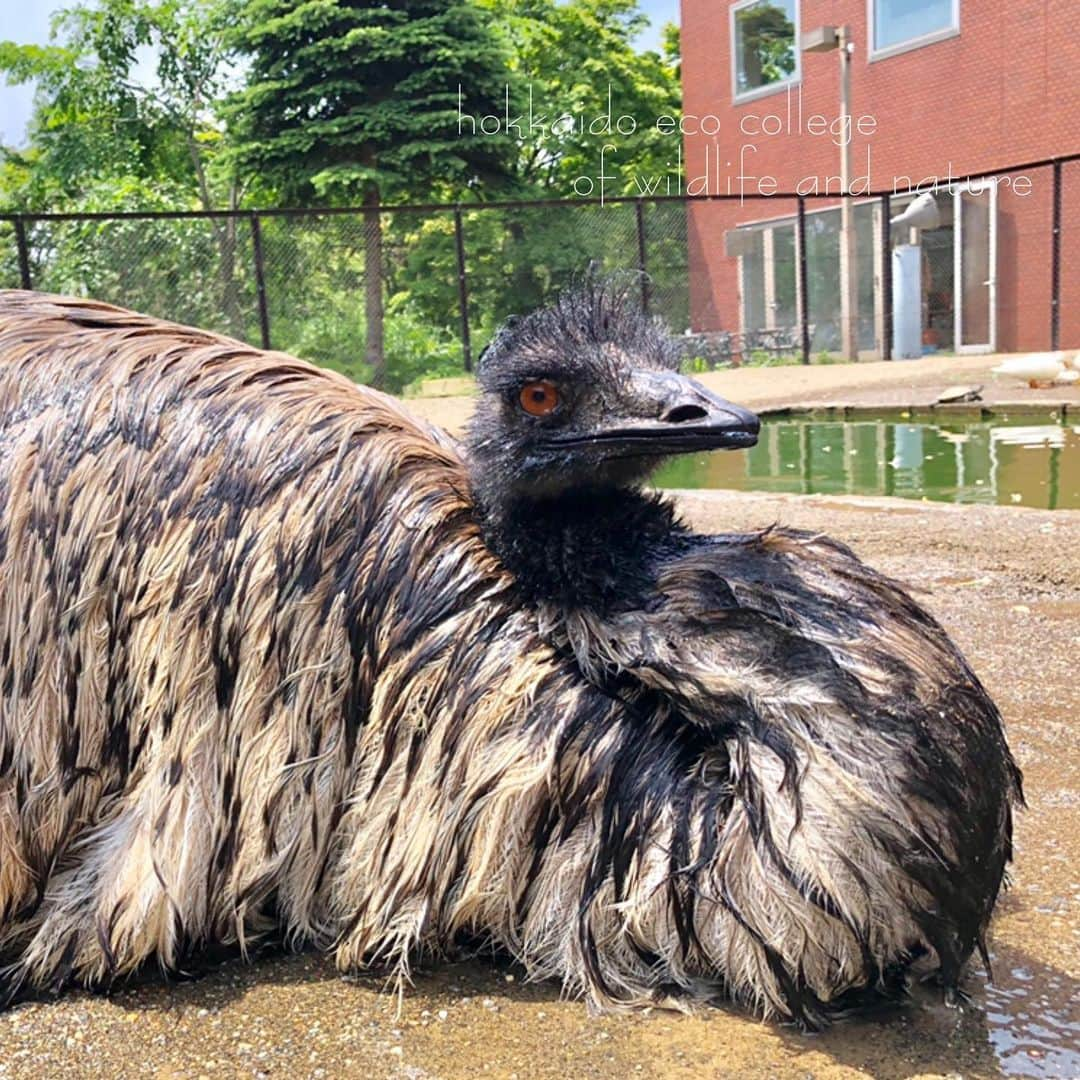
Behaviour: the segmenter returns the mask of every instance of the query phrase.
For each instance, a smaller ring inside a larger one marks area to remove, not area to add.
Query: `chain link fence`
[[[636,271],[642,309],[659,316],[684,339],[687,366],[832,360],[840,350],[839,201],[835,196],[780,194],[765,196],[747,193],[725,196],[561,201],[314,210],[0,216],[0,285],[88,296],[296,354],[366,382],[382,354],[384,384],[395,392],[421,378],[470,372],[480,349],[505,316],[539,307],[592,264],[604,271]],[[907,226],[889,226],[917,193],[884,193],[853,199],[855,332],[861,359],[893,357],[893,254],[897,246],[920,240],[922,352],[1080,347],[1080,304],[1064,301],[1080,295],[1080,154],[974,177],[935,191],[939,222],[913,238]],[[382,330],[381,343],[367,332],[373,317]],[[997,189],[982,195],[976,181]]]

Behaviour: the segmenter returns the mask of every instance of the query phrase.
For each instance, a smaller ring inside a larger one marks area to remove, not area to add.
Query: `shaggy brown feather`
[[[598,1005],[732,995],[768,1013],[813,1023],[847,992],[880,983],[919,946],[963,960],[987,921],[1007,854],[1012,777],[1002,765],[976,794],[943,807],[917,785],[923,766],[889,772],[875,764],[918,753],[898,727],[864,725],[770,662],[782,655],[720,602],[630,686],[593,685],[573,660],[574,625],[543,629],[480,536],[460,454],[448,437],[412,418],[392,399],[286,356],[88,301],[10,291],[0,295],[0,963],[0,992],[109,982],[153,958],[169,970],[212,942],[248,944],[274,927],[294,943],[334,950],[341,968],[386,961],[403,973],[416,949],[445,953],[464,932],[484,937]],[[891,586],[826,541],[776,531],[742,539],[727,575],[745,607],[785,603],[783,586],[764,582],[751,555],[826,590],[847,575],[844,603],[874,604]],[[924,622],[897,617],[879,651],[928,668],[927,684],[956,683],[951,651],[924,652]],[[948,775],[971,766],[961,726],[968,721],[984,736],[998,720],[959,686],[947,706],[960,722],[949,746],[928,738],[925,750]],[[753,721],[709,729],[690,713],[725,688],[756,705]],[[969,840],[989,862],[963,927],[949,904],[971,866],[956,848]],[[855,675],[871,696],[883,671],[849,643],[835,642],[836,680]],[[672,598],[716,569],[689,561],[668,590]],[[820,710],[836,721],[834,740],[821,738]],[[816,616],[794,614],[808,634]],[[980,833],[964,831],[977,809]]]

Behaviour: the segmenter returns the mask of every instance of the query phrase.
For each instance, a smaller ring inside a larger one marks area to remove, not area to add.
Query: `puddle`
[[[1029,967],[1019,966],[1012,969],[994,985],[985,987],[983,1005],[989,1039],[1002,1072],[1007,1076],[1053,1077],[1080,1077],[1080,985],[1062,972],[1043,972],[1038,975]]]
[[[1033,424],[1031,417],[926,422],[877,414],[873,419],[838,421],[788,419],[764,420],[758,445],[750,449],[692,456],[671,461],[657,477],[658,486],[672,488],[723,488],[769,492],[886,496],[960,503],[1021,505],[1047,509],[1080,508],[1080,427],[1047,416],[1047,422]]]

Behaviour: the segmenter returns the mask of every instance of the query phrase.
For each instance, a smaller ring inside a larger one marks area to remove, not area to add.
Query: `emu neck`
[[[659,496],[632,490],[586,490],[540,498],[514,497],[481,508],[481,525],[488,545],[514,577],[525,598],[534,604],[552,604],[565,610],[589,609],[601,614],[646,606],[653,593],[656,573],[663,561],[686,545],[688,531],[675,520],[673,507]]]

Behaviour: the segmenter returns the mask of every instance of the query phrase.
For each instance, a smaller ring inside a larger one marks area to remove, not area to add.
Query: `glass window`
[[[777,328],[794,330],[798,327],[797,304],[795,226],[793,224],[773,228],[773,274],[774,324]]]
[[[743,330],[753,330],[763,328],[766,324],[764,281],[764,233],[760,230],[754,230],[751,235],[751,240],[748,249],[742,257],[742,305]]]
[[[808,299],[808,320],[814,327],[813,350],[838,350],[841,345],[839,267],[839,235],[840,213],[837,208],[820,212],[808,213],[806,217],[806,248]]]
[[[732,48],[734,60],[734,85],[736,97],[783,85],[796,79],[798,58],[796,0],[754,0],[732,8]]]
[[[879,51],[896,47],[908,42],[934,35],[946,34],[956,29],[957,0],[873,0],[874,51]]]
[[[767,226],[743,226],[753,239],[743,258],[742,301],[742,330],[751,331],[769,327],[796,331],[798,324],[795,224],[788,219],[778,219]],[[838,351],[841,345],[840,236],[841,217],[839,207],[810,212],[806,215],[808,320],[813,330],[812,350]],[[856,272],[858,315],[858,349],[871,351],[877,347],[875,320],[877,302],[874,271],[879,236],[874,227],[874,207],[868,203],[859,203],[852,209],[856,240]],[[763,240],[766,227],[772,229],[772,279],[767,282]],[[774,304],[772,320],[767,317],[766,297],[771,295]]]
[[[879,232],[875,229],[874,208],[870,203],[860,203],[853,206],[853,219],[856,235],[856,268],[858,317],[857,328],[859,350],[874,350],[877,346],[875,315],[877,301],[874,282],[876,262],[879,245]]]

